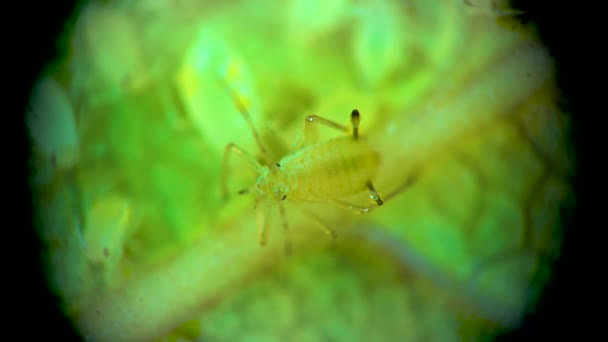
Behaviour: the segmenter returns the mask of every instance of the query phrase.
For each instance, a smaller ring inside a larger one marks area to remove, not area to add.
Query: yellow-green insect
[[[351,128],[315,115],[305,117],[304,138],[309,137],[311,126],[319,124],[347,133],[347,135],[322,142],[309,144],[284,157],[280,161],[276,162],[270,160],[249,115],[245,104],[240,99],[238,94],[228,87],[238,108],[250,127],[263,157],[263,163],[259,163],[255,158],[243,149],[231,143],[226,146],[224,154],[224,161],[221,185],[224,198],[228,195],[227,184],[227,167],[230,154],[235,152],[248,159],[259,174],[257,182],[249,188],[241,190],[239,194],[257,193],[256,208],[257,222],[260,245],[266,245],[266,236],[265,215],[260,205],[262,200],[271,200],[278,206],[284,230],[287,232],[288,228],[283,202],[287,200],[315,202],[328,202],[364,215],[384,203],[383,197],[376,191],[372,182],[379,168],[380,156],[372,147],[367,140],[359,135],[359,127],[361,116],[357,109],[353,109],[350,116]],[[344,197],[357,194],[365,190],[369,191],[369,196],[375,204],[371,206],[363,206],[347,203],[340,199]],[[335,237],[335,232],[308,213],[330,236]],[[394,196],[406,187],[402,187],[391,193],[387,198]],[[289,240],[285,239],[286,252],[289,252]]]

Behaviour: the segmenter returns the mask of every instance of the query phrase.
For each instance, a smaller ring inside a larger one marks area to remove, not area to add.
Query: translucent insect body
[[[237,193],[241,194],[257,193],[256,212],[260,244],[265,245],[267,240],[266,215],[261,201],[268,200],[278,205],[283,228],[287,234],[288,226],[283,201],[328,202],[360,214],[365,214],[384,204],[384,199],[376,190],[372,182],[379,167],[380,157],[364,137],[359,136],[360,112],[354,108],[351,113],[351,128],[315,115],[311,115],[305,118],[303,141],[297,146],[295,151],[276,162],[271,161],[262,143],[244,104],[229,83],[223,83],[230,92],[240,112],[250,127],[263,157],[263,163],[259,163],[254,157],[237,145],[230,143],[225,147],[221,186],[224,198],[228,197],[227,180],[227,167],[230,156],[235,152],[246,158],[259,174],[256,184]],[[311,126],[319,124],[344,132],[348,135],[321,142],[309,143]],[[369,192],[369,198],[375,203],[370,206],[361,206],[345,202],[340,199],[366,190]],[[335,232],[309,213],[306,213],[330,236],[335,237]],[[411,183],[408,182],[386,197],[393,197]],[[289,254],[289,241],[286,233],[285,248]]]

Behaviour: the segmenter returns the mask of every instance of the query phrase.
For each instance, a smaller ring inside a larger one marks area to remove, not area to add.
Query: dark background
[[[602,99],[606,97],[605,87],[605,56],[603,52],[607,30],[604,26],[608,19],[605,10],[578,5],[571,1],[521,1],[513,1],[515,7],[527,11],[519,19],[537,23],[541,37],[557,61],[559,86],[563,92],[563,107],[571,117],[578,169],[573,181],[577,195],[575,209],[563,217],[567,225],[561,258],[555,266],[551,283],[544,293],[534,315],[527,317],[520,329],[500,337],[501,340],[523,340],[554,337],[606,336],[605,291],[605,241],[600,236],[601,228],[608,226],[600,215],[608,210],[602,206],[604,194],[596,176],[605,175],[601,162],[608,153],[598,151],[606,144],[600,143],[602,134],[608,134],[600,119],[606,111]],[[41,263],[41,244],[32,227],[32,203],[27,177],[28,144],[23,116],[31,87],[49,61],[63,54],[62,44],[56,40],[66,28],[65,24],[73,15],[76,8],[73,2],[41,2],[10,4],[11,8],[3,9],[2,33],[3,87],[3,118],[9,121],[2,126],[3,156],[14,156],[1,164],[5,176],[2,189],[4,197],[2,230],[5,234],[0,248],[3,262],[0,290],[4,300],[3,336],[23,340],[55,339],[59,341],[80,340],[67,320],[58,309],[60,301],[48,290]]]

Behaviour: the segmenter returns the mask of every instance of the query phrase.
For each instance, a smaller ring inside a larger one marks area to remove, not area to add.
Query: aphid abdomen
[[[282,166],[287,172],[291,172],[291,180],[297,183],[297,187],[291,195],[293,199],[316,201],[324,201],[358,193],[366,189],[366,183],[374,177],[379,163],[379,156],[364,140],[356,141],[349,137],[330,140],[304,149],[282,161]]]

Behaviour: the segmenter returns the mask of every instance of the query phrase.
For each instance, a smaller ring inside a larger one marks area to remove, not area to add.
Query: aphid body
[[[272,167],[267,167],[257,180],[257,188],[261,195],[269,195],[279,201],[286,200],[299,200],[321,202],[356,194],[365,190],[370,179],[375,177],[379,162],[379,156],[366,141],[355,140],[351,137],[339,137],[328,141],[308,146],[284,158]]]

